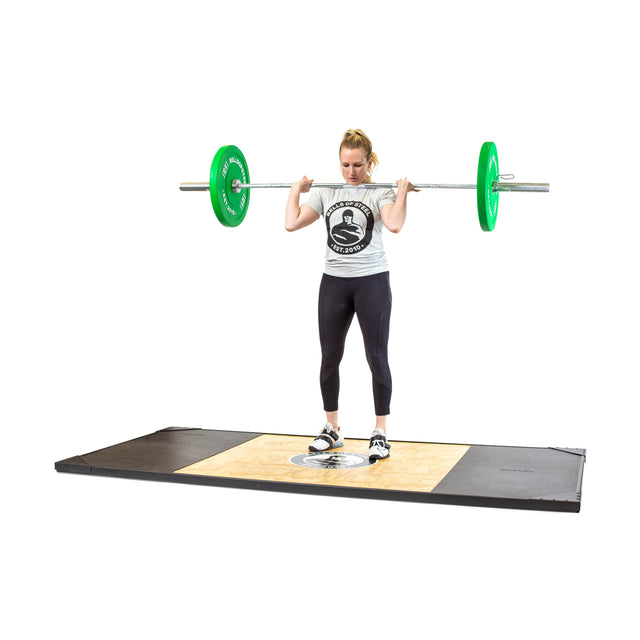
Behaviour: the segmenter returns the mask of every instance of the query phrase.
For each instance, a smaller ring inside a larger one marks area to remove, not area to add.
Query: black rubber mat
[[[56,469],[63,472],[96,473],[96,469],[108,469],[170,474],[179,469],[248,441],[262,434],[256,433],[194,429],[172,427],[132,440],[56,463]]]
[[[582,478],[582,470],[586,453],[584,449],[533,448],[474,445],[438,485],[433,490],[433,494],[480,496],[488,499],[493,496],[502,500],[556,501],[560,502],[579,503]]]
[[[425,486],[416,488],[414,471],[412,488],[406,488],[402,477],[392,473],[395,467],[384,461],[372,466],[364,485],[350,486],[340,485],[336,475],[322,475],[322,481],[304,479],[301,469],[292,464],[286,481],[279,480],[261,465],[260,475],[254,470],[260,466],[261,444],[256,447],[257,452],[241,464],[237,472],[221,474],[192,471],[189,467],[198,463],[221,460],[219,454],[234,454],[254,445],[245,444],[259,437],[302,438],[298,436],[279,436],[271,434],[217,430],[169,428],[97,451],[55,462],[56,471],[62,472],[262,490],[403,501],[536,510],[579,512],[581,504],[581,486],[586,454],[585,449],[535,448],[480,445],[434,445],[449,450],[455,447],[469,447],[436,484],[429,490],[426,478],[437,462],[431,458],[424,462]],[[402,443],[414,450],[429,443]],[[394,488],[389,490],[389,474],[393,474]],[[352,440],[351,443],[361,443],[366,452],[367,441]],[[393,460],[397,460],[398,445],[392,452]],[[279,463],[289,466],[289,459],[284,457]]]

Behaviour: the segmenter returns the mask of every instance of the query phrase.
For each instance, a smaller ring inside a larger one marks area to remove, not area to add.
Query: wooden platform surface
[[[178,473],[284,482],[319,484],[348,487],[359,487],[409,491],[431,491],[451,470],[469,449],[469,445],[453,445],[399,442],[391,441],[391,456],[370,466],[351,469],[315,469],[296,466],[289,459],[308,450],[311,441],[309,437],[264,434],[250,441],[176,471]],[[345,452],[368,454],[369,440],[346,439],[344,447],[333,450],[337,453]]]

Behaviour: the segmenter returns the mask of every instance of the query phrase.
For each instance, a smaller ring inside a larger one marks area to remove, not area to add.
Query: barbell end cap
[[[182,191],[209,191],[209,184],[202,182],[187,182],[179,184],[179,189]]]

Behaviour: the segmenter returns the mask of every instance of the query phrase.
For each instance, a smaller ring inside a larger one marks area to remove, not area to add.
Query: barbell
[[[251,183],[246,159],[240,149],[233,145],[227,145],[220,148],[215,155],[211,165],[209,182],[188,182],[180,184],[180,191],[209,191],[212,205],[219,222],[225,226],[235,227],[242,223],[248,210],[250,190],[262,188],[291,188],[292,183]],[[477,194],[477,208],[480,225],[484,231],[492,231],[496,224],[500,192],[549,192],[549,183],[524,183],[499,181],[513,178],[513,176],[500,175],[496,145],[492,142],[484,142],[480,151],[476,184],[439,184],[427,183],[413,184],[417,189],[475,189]],[[311,188],[351,189],[393,188],[398,186],[394,183],[365,183],[355,186],[337,183],[312,183]]]

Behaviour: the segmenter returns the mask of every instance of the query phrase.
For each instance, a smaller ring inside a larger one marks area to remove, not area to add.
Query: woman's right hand
[[[303,178],[293,185],[298,187],[300,193],[306,193],[310,190],[313,180],[306,177],[306,174]]]

